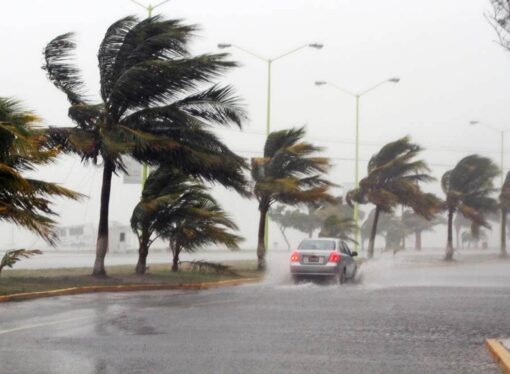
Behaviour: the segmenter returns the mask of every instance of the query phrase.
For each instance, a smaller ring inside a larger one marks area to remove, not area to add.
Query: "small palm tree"
[[[422,233],[428,231],[433,231],[434,227],[438,225],[446,224],[444,218],[437,216],[430,220],[428,220],[410,210],[404,210],[402,218],[402,222],[405,227],[407,232],[415,235],[415,250],[422,250]]]
[[[263,157],[253,158],[251,172],[254,183],[254,193],[259,203],[260,218],[259,223],[257,253],[259,270],[264,270],[266,249],[264,239],[266,227],[266,216],[271,206],[276,202],[292,205],[334,200],[328,193],[331,183],[321,177],[330,167],[328,158],[313,156],[322,149],[304,141],[305,128],[294,128],[270,133],[265,144]]]
[[[501,221],[500,254],[503,258],[508,256],[506,248],[506,233],[507,217],[508,211],[510,207],[510,172],[508,172],[503,185],[501,191],[499,198],[501,213]]]
[[[238,243],[244,239],[228,231],[230,230],[238,230],[237,226],[221,208],[218,204],[212,197],[208,196],[195,204],[188,209],[188,214],[182,216],[182,217],[171,230],[165,232],[164,237],[168,239],[173,253],[173,260],[172,271],[178,271],[180,253],[183,251],[192,252],[206,245],[210,244],[223,245],[230,249],[235,250],[239,249]]]
[[[38,118],[33,113],[22,110],[17,101],[7,98],[0,98],[0,220],[17,224],[35,233],[51,244],[55,244],[56,236],[54,230],[56,222],[53,218],[57,215],[51,206],[50,197],[64,197],[74,199],[79,199],[81,195],[56,184],[25,177],[23,173],[33,171],[39,166],[47,165],[54,161],[59,152],[58,148],[47,147],[44,134],[37,124]]]
[[[216,202],[207,192],[206,187],[194,179],[186,176],[177,169],[161,167],[150,174],[144,187],[141,200],[134,209],[131,219],[131,225],[139,240],[139,257],[136,269],[137,274],[144,274],[146,270],[146,262],[151,244],[158,238],[169,240],[174,254],[174,270],[177,270],[178,263],[181,250],[190,251],[206,243],[213,243],[224,244],[230,248],[236,249],[239,238],[227,232],[224,228],[237,229],[234,223],[229,219]]]
[[[23,258],[28,258],[33,256],[42,254],[42,251],[35,249],[37,250],[16,249],[18,250],[12,250],[6,251],[0,262],[0,274],[5,267],[11,268],[18,262]]]
[[[321,230],[319,233],[319,237],[332,237],[341,239],[355,243],[357,241],[352,237],[357,227],[357,226],[352,217],[343,217],[336,214],[328,217],[324,222]]]
[[[447,171],[443,176],[441,182],[442,188],[446,196],[446,200],[445,204],[448,216],[448,233],[445,260],[452,260],[454,251],[453,244],[453,217],[456,212],[460,212],[463,216],[472,222],[472,232],[476,234],[476,228],[481,226],[490,227],[486,219],[486,215],[497,210],[497,201],[489,195],[494,194],[493,180],[499,173],[498,168],[490,159],[476,155],[471,155],[464,158],[456,165],[454,169]]]
[[[235,124],[241,126],[245,113],[231,87],[212,86],[204,89],[206,85],[236,64],[226,60],[226,54],[207,54],[192,56],[189,50],[190,39],[197,27],[186,25],[178,20],[165,20],[157,16],[140,21],[134,17],[126,17],[112,24],[107,31],[100,46],[98,54],[100,78],[100,100],[92,103],[86,95],[79,71],[71,62],[73,52],[76,46],[71,33],[58,36],[47,45],[44,52],[45,63],[44,68],[53,84],[66,94],[71,105],[68,114],[77,126],[66,128],[54,128],[49,132],[53,144],[61,146],[64,151],[78,154],[84,162],[102,160],[103,177],[102,182],[98,236],[93,275],[106,276],[104,261],[108,246],[108,223],[112,174],[125,172],[123,157],[129,156],[138,161],[154,165],[163,164],[179,168],[186,174],[217,182],[245,194],[245,178],[243,172],[247,165],[215,136],[208,128],[212,125]]]
[[[427,219],[431,219],[439,209],[440,201],[435,195],[422,192],[419,183],[434,180],[428,173],[429,169],[426,163],[422,160],[415,160],[415,157],[423,150],[420,146],[411,142],[407,136],[396,141],[387,144],[369,160],[368,169],[368,175],[360,181],[358,188],[350,191],[347,195],[347,202],[351,205],[353,200],[362,204],[371,203],[375,205],[375,210],[367,253],[368,258],[373,258],[375,239],[380,212],[391,213],[398,204],[410,207],[413,211]]]

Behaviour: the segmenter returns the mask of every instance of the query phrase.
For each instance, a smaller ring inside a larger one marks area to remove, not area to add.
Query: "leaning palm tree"
[[[240,236],[234,234],[229,230],[238,230],[237,226],[212,197],[208,196],[189,207],[187,214],[183,215],[181,219],[177,221],[172,229],[164,232],[163,237],[169,240],[173,255],[172,271],[178,271],[180,253],[183,251],[188,252],[192,252],[209,244],[223,245],[230,249],[235,250],[239,249],[238,243],[243,240]]]
[[[501,257],[506,257],[508,256],[506,248],[506,231],[507,217],[508,211],[510,207],[510,170],[507,174],[503,185],[501,191],[499,198],[501,213],[500,251]]]
[[[422,232],[433,231],[434,227],[438,225],[442,225],[447,224],[443,217],[437,216],[430,220],[428,220],[421,216],[416,214],[411,210],[404,210],[401,220],[408,234],[415,234],[415,250],[422,250]]]
[[[47,165],[54,161],[59,152],[58,148],[47,147],[44,133],[37,125],[38,118],[33,113],[23,110],[15,100],[7,98],[0,98],[0,220],[14,223],[35,233],[51,244],[54,244],[56,239],[55,228],[57,214],[52,208],[50,198],[55,197],[64,197],[74,199],[78,199],[81,195],[56,184],[26,177],[23,173],[35,171],[37,167]],[[25,252],[15,252],[22,257]]]
[[[179,255],[182,250],[191,251],[207,243],[225,244],[228,248],[237,249],[237,243],[240,238],[226,231],[226,229],[238,229],[221,209],[217,203],[207,192],[207,188],[195,179],[185,175],[176,168],[161,167],[150,174],[144,187],[141,199],[134,210],[131,219],[131,225],[139,241],[139,259],[135,270],[139,274],[145,274],[148,253],[151,245],[158,238],[169,240],[174,254],[174,271],[178,268]]]
[[[92,103],[86,94],[79,70],[72,63],[72,55],[76,46],[71,33],[61,35],[52,40],[44,49],[44,67],[50,80],[66,95],[71,105],[68,114],[77,126],[66,128],[53,128],[50,132],[52,142],[66,151],[78,154],[84,162],[102,163],[103,172],[97,244],[93,275],[106,275],[104,261],[108,246],[108,218],[112,175],[125,172],[124,157],[128,156],[150,165],[165,164],[180,168],[184,173],[233,188],[245,194],[244,160],[236,155],[209,130],[210,125],[236,124],[240,126],[245,114],[230,86],[203,87],[237,64],[226,60],[226,54],[207,54],[192,56],[189,50],[190,39],[197,27],[174,20],[165,20],[157,16],[140,21],[134,17],[126,17],[112,24],[107,31],[98,51],[100,79],[100,99]]]
[[[259,270],[265,270],[265,260],[266,248],[265,244],[266,216],[270,208],[275,202],[292,205],[335,200],[327,191],[332,184],[322,177],[330,167],[328,158],[314,156],[323,149],[303,140],[305,133],[305,128],[295,128],[270,133],[265,144],[263,157],[253,158],[251,172],[254,183],[254,193],[259,203],[260,217],[259,221],[257,253]]]
[[[488,158],[475,155],[471,155],[464,158],[456,165],[454,169],[447,171],[443,176],[441,182],[442,188],[446,196],[446,200],[445,204],[448,216],[448,233],[445,260],[452,260],[454,252],[453,243],[453,217],[456,212],[460,212],[463,216],[471,221],[473,234],[476,234],[477,230],[480,226],[491,227],[487,221],[486,215],[497,210],[497,201],[489,195],[494,194],[493,180],[499,173],[498,167]]]
[[[426,173],[430,170],[424,161],[415,159],[422,150],[420,146],[411,142],[407,136],[394,142],[386,144],[378,153],[371,157],[368,164],[368,175],[359,182],[359,187],[347,193],[347,201],[350,205],[354,201],[362,204],[371,203],[375,205],[375,211],[372,225],[367,253],[368,258],[373,258],[375,239],[380,212],[392,213],[396,205],[403,205],[412,208],[414,212],[426,219],[431,219],[439,209],[440,201],[435,195],[422,192],[419,183],[434,180]]]
[[[328,217],[327,217],[323,224],[321,231],[319,233],[319,237],[332,237],[355,243],[356,241],[353,237],[353,233],[357,230],[357,226],[352,217],[343,217],[337,214],[334,214]]]

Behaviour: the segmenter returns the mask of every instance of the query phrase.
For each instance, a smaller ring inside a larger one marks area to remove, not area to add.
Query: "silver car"
[[[290,264],[290,270],[294,281],[298,281],[300,277],[307,276],[323,276],[335,277],[337,282],[341,284],[348,279],[354,279],[357,269],[357,265],[353,258],[357,256],[357,252],[351,251],[346,243],[342,240],[334,238],[319,238],[315,239],[305,239],[299,244],[298,249],[291,253]]]

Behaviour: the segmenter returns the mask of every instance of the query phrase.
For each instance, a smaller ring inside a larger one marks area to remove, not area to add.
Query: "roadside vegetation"
[[[74,271],[48,281],[68,285],[139,281],[146,272],[151,245],[157,240],[164,241],[172,251],[171,270],[191,279],[196,276],[187,265],[181,267],[179,254],[198,250],[210,244],[236,250],[243,239],[228,211],[219,205],[210,192],[212,184],[221,185],[246,198],[256,199],[259,213],[256,254],[258,271],[266,270],[268,217],[276,223],[289,249],[286,229],[297,230],[307,236],[335,237],[354,243],[357,231],[361,234],[360,246],[369,260],[374,256],[377,236],[384,239],[384,250],[395,253],[408,247],[406,240],[412,236],[415,250],[423,249],[422,234],[440,225],[448,225],[444,260],[454,259],[454,229],[457,248],[477,245],[500,215],[500,256],[507,257],[507,215],[510,208],[510,171],[500,189],[494,186],[494,177],[505,174],[491,159],[474,154],[463,158],[440,178],[444,199],[423,190],[425,184],[436,182],[426,161],[420,158],[423,148],[406,137],[388,143],[369,159],[366,176],[344,196],[333,196],[331,189],[337,186],[329,180],[331,161],[323,155],[323,149],[307,140],[305,128],[292,128],[271,132],[265,142],[262,156],[246,159],[233,152],[213,131],[220,126],[233,126],[241,129],[248,116],[240,98],[231,86],[219,84],[227,72],[238,65],[224,53],[192,54],[191,45],[198,27],[179,20],[152,17],[142,20],[129,16],[116,21],[107,29],[98,51],[100,85],[99,96],[90,95],[74,61],[76,45],[74,33],[59,34],[44,47],[44,69],[49,80],[66,96],[69,103],[68,115],[74,124],[69,127],[40,127],[38,117],[11,98],[0,98],[0,220],[18,225],[33,232],[50,244],[57,243],[56,227],[58,216],[51,203],[54,198],[78,200],[83,196],[60,185],[28,177],[29,173],[54,162],[61,153],[70,154],[102,170],[102,178],[96,252],[91,274],[96,277],[106,277],[105,258],[108,251],[110,204],[113,177],[126,172],[126,159],[131,158],[154,169],[144,186],[142,195],[132,214],[131,225],[139,244],[135,275],[126,275],[125,268],[110,268],[111,279],[87,279]],[[506,0],[491,0],[494,12],[488,16],[506,50],[510,50],[510,9]],[[0,271],[24,258],[42,253],[35,248],[13,249],[3,255]],[[36,279],[43,273],[34,272],[34,278],[19,276],[10,271],[2,282],[27,282],[37,289]],[[143,282],[154,281],[159,277],[184,281],[180,276],[152,269]],[[372,205],[369,215],[359,211],[360,226],[354,220],[353,203]]]
[[[225,262],[227,269],[219,272],[210,267],[195,268],[192,263],[185,263],[178,273],[172,272],[169,266],[164,264],[150,265],[150,271],[142,277],[134,273],[132,266],[109,266],[109,277],[90,277],[90,268],[47,269],[35,270],[5,270],[0,278],[0,295],[9,295],[19,293],[47,291],[76,287],[101,286],[132,285],[143,285],[152,284],[174,286],[185,285],[234,279],[245,279],[259,276],[256,270],[256,261]]]
[[[376,206],[370,234],[367,255],[369,259],[373,257],[375,241],[379,216],[381,212],[390,213],[399,205],[410,207],[415,213],[430,221],[440,209],[441,201],[433,194],[423,192],[419,184],[425,182],[430,182],[434,179],[428,174],[430,170],[425,161],[415,159],[422,150],[420,146],[411,142],[408,136],[387,144],[369,160],[367,176],[361,180],[358,187],[347,194],[347,201],[350,205],[354,202],[362,204],[370,203]]]
[[[325,177],[330,165],[328,158],[316,156],[322,149],[304,140],[305,134],[305,128],[294,128],[270,133],[265,143],[263,157],[252,158],[251,172],[254,183],[254,194],[259,204],[259,214],[257,254],[259,270],[266,270],[266,250],[265,235],[267,227],[267,215],[274,202],[289,205],[302,205],[334,200],[333,196],[328,193],[329,189],[332,185]]]

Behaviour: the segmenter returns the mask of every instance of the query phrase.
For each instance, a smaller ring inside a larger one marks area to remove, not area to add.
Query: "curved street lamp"
[[[360,98],[366,94],[376,89],[382,85],[388,83],[393,83],[395,84],[400,82],[400,77],[391,77],[380,82],[363,91],[356,93],[345,89],[328,81],[320,80],[315,82],[315,86],[329,86],[345,94],[355,98],[355,173],[354,180],[356,189],[358,187],[359,179],[359,118]],[[356,225],[355,234],[355,246],[358,250],[359,242],[359,231],[358,227],[359,217],[359,206],[356,202],[354,206],[353,215],[353,219]]]
[[[256,53],[237,45],[229,43],[221,43],[217,44],[217,48],[224,49],[233,48],[241,51],[253,57],[266,63],[267,65],[267,93],[266,116],[266,136],[269,136],[271,125],[271,90],[272,64],[276,61],[293,54],[305,48],[311,48],[319,50],[323,48],[323,44],[315,42],[313,43],[308,43],[288,51],[275,57],[270,58],[264,57]],[[264,242],[267,251],[268,246],[268,216],[266,215]]]

